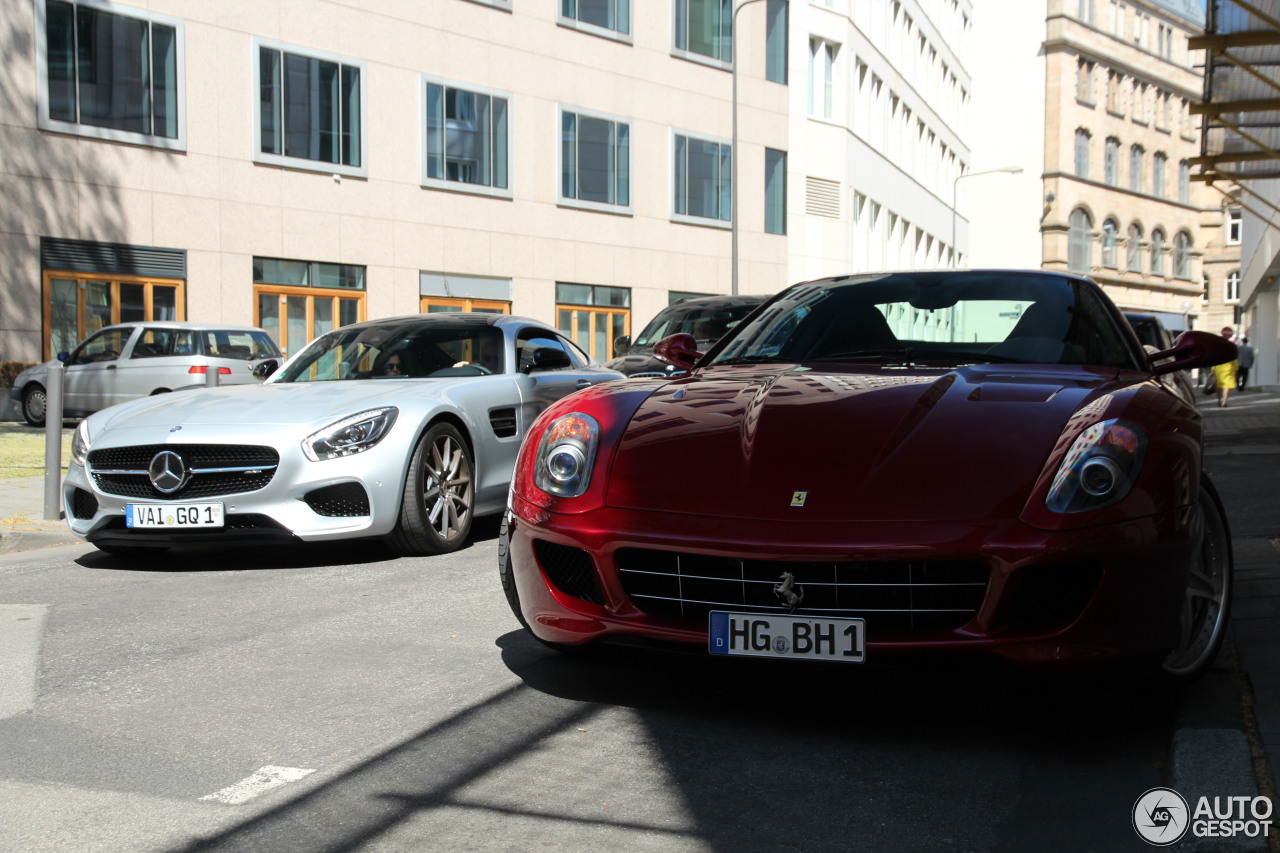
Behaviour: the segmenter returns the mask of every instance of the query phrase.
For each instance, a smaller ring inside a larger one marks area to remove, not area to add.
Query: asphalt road
[[[584,659],[561,657],[526,637],[508,610],[496,579],[496,525],[485,524],[473,547],[450,557],[399,559],[370,544],[174,555],[152,566],[121,560],[78,544],[0,556],[0,851],[273,851],[796,851],[851,850],[1112,851],[1148,849],[1130,826],[1132,804],[1148,788],[1164,784],[1177,704],[1167,696],[1075,679],[1044,679],[1001,671],[778,663],[631,653]]]

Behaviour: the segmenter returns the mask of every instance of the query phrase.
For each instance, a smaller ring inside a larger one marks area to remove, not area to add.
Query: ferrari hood
[[[420,382],[407,387],[393,381],[355,382],[276,383],[189,389],[153,396],[112,407],[93,416],[95,428],[107,426],[114,429],[167,427],[181,425],[186,427],[252,424],[265,425],[324,423],[371,408],[396,404],[398,385],[399,395],[429,393]]]
[[[1068,420],[1088,401],[1115,387],[1115,377],[1077,368],[1046,369],[987,365],[961,368],[944,374],[887,369],[855,372],[827,372],[797,368],[726,367],[700,371],[690,378],[661,386],[634,414],[613,458],[607,502],[616,507],[730,517],[790,521],[935,521],[1017,516]]]

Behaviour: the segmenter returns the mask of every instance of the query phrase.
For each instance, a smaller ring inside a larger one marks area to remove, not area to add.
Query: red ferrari
[[[687,334],[659,342],[657,355],[694,370],[685,378],[620,381],[578,392],[554,404],[531,429],[519,455],[500,543],[500,579],[515,616],[537,639],[559,650],[617,641],[694,646],[710,654],[861,663],[907,654],[982,655],[1035,667],[1142,666],[1167,681],[1191,679],[1211,665],[1224,636],[1232,584],[1230,537],[1222,504],[1201,468],[1201,415],[1159,380],[1173,372],[1234,359],[1235,346],[1216,335],[1187,331],[1169,350],[1147,354],[1124,317],[1091,279],[1049,272],[935,271],[839,277],[794,285],[764,304],[702,355]]]

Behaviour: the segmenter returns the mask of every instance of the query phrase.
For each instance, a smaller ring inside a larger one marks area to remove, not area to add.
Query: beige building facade
[[[339,0],[139,0],[133,5],[97,0],[10,0],[0,5],[0,199],[0,359],[48,358],[110,321],[169,318],[263,325],[291,352],[318,333],[356,319],[450,310],[509,311],[556,323],[599,359],[610,357],[613,338],[652,318],[675,294],[729,292],[733,37],[720,0],[434,0],[358,3]],[[788,283],[789,36],[786,0],[761,0],[741,16],[739,72],[740,275],[743,292],[773,292]]]

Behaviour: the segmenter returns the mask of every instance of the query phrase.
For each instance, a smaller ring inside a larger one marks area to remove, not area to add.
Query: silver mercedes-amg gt
[[[619,378],[546,324],[510,315],[447,313],[365,321],[321,335],[261,384],[188,390],[129,402],[96,413],[79,424],[72,442],[72,458],[62,489],[69,528],[105,552],[143,554],[181,544],[212,544],[262,540],[321,540],[381,536],[398,553],[418,555],[455,551],[467,541],[474,517],[501,512],[519,446],[529,425],[546,406],[581,388]]]

